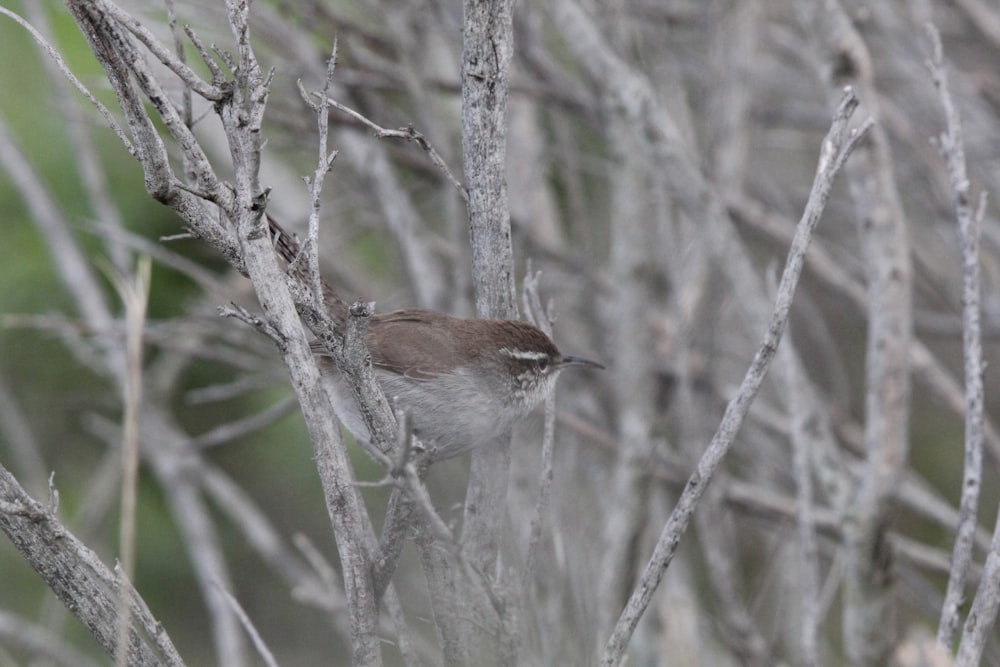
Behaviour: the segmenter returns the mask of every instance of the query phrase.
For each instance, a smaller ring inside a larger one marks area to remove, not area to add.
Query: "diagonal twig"
[[[779,285],[776,302],[763,340],[742,382],[738,392],[728,405],[717,431],[687,483],[663,529],[642,575],[610,636],[601,659],[602,666],[611,667],[619,664],[629,641],[673,557],[701,497],[732,445],[747,412],[761,386],[785,329],[794,293],[801,273],[806,248],[823,211],[835,176],[850,154],[866,135],[873,124],[871,118],[855,129],[848,128],[848,122],[859,103],[853,89],[847,88],[835,114],[831,128],[822,143],[818,167],[809,198],[795,235]]]

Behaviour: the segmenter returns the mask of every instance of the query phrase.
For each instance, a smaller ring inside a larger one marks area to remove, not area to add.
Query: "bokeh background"
[[[838,177],[794,304],[789,334],[822,430],[808,454],[819,539],[819,662],[843,661],[844,509],[864,474],[869,309],[864,297],[871,270],[863,190],[878,175],[894,195],[876,189],[876,204],[903,232],[901,253],[912,265],[912,332],[929,357],[913,357],[913,393],[905,405],[905,455],[886,490],[894,588],[885,634],[905,649],[936,632],[947,575],[963,469],[961,257],[948,173],[935,141],[945,127],[942,107],[928,68],[930,20],[940,29],[955,105],[962,118],[971,192],[987,194],[981,254],[987,420],[997,416],[998,236],[997,218],[1000,9],[976,0],[905,2],[527,0],[516,5],[508,159],[517,281],[540,269],[540,291],[556,315],[555,338],[565,352],[601,359],[605,374],[565,374],[561,382],[554,486],[533,591],[524,598],[524,664],[588,664],[593,662],[687,476],[713,433],[761,338],[773,281],[807,197],[820,148],[843,84],[854,84],[862,100],[859,118],[874,114],[888,150],[877,160]],[[80,257],[118,319],[122,308],[107,275],[131,270],[139,253],[153,255],[146,351],[144,456],[139,495],[137,586],[190,665],[218,664],[219,630],[207,603],[206,571],[220,572],[283,665],[349,664],[345,623],[312,552],[336,569],[336,553],[307,436],[273,345],[241,324],[218,317],[218,305],[255,305],[249,284],[196,239],[164,239],[183,232],[175,215],[146,196],[141,170],[86,100],[70,89],[23,27],[0,16],[0,460],[39,500],[58,490],[60,518],[109,564],[116,558],[121,396],[107,366],[107,348],[124,345],[120,318],[97,330],[85,315],[64,266]],[[803,662],[791,401],[782,370],[768,381],[636,636],[630,664],[713,665]],[[317,89],[335,36],[338,48],[333,97],[386,128],[415,127],[461,180],[461,3],[435,0],[256,0],[251,11],[257,56],[274,70],[260,180],[271,189],[268,212],[302,233],[310,207],[304,182],[316,162],[316,121],[295,86]],[[380,138],[343,113],[332,111],[331,145],[341,151],[323,191],[323,273],[347,295],[376,300],[380,310],[413,305],[473,314],[466,213],[454,187],[414,143]],[[100,665],[107,659],[5,540],[0,541],[0,664],[71,664],[32,645],[23,624]],[[116,100],[62,2],[0,0],[35,25],[87,87],[115,112]],[[516,431],[504,552],[510,568],[521,564],[538,478],[541,417],[535,415]],[[439,661],[416,556],[408,551],[396,583],[428,665]],[[434,467],[428,485],[441,515],[458,529],[469,461],[463,458]],[[172,10],[207,43],[233,48],[221,2],[175,2]],[[980,563],[996,518],[1000,441],[988,428],[976,560]],[[222,175],[232,171],[211,106],[194,98],[195,130]],[[121,2],[166,44],[173,44],[165,4]],[[280,546],[266,554],[242,510],[265,522]],[[374,482],[383,473],[352,445],[357,478]],[[377,521],[388,491],[360,489]],[[183,87],[163,70],[163,82],[181,105]],[[995,640],[983,664],[1000,664]],[[207,552],[219,559],[208,571],[199,559]],[[247,647],[245,664],[262,664]]]

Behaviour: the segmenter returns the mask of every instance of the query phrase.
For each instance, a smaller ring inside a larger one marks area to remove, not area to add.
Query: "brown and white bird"
[[[599,363],[579,357],[563,355],[549,337],[538,328],[524,321],[457,317],[426,309],[402,309],[374,315],[369,321],[366,342],[377,379],[387,397],[409,413],[414,435],[429,448],[435,461],[459,455],[506,432],[551,394],[561,371],[571,366],[604,367]],[[367,441],[371,438],[353,393],[324,346],[318,342],[313,344],[331,401],[339,419],[355,438]],[[298,243],[268,215],[278,254],[291,264],[298,255]],[[324,300],[335,322],[346,322],[347,306],[333,288],[323,282]]]

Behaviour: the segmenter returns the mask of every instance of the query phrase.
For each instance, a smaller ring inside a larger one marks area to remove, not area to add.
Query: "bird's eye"
[[[541,357],[538,361],[538,367],[540,371],[544,372],[548,369],[549,361],[548,357]]]

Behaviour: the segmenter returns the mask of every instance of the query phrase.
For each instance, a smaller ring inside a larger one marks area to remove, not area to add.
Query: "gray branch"
[[[779,285],[776,301],[763,341],[735,397],[730,401],[718,430],[688,481],[661,533],[655,549],[609,639],[601,659],[601,664],[611,667],[619,664],[633,632],[670,563],[700,498],[732,445],[747,412],[762,384],[785,328],[809,241],[823,211],[835,176],[873,124],[870,120],[859,128],[849,129],[848,122],[859,102],[852,91],[847,89],[834,117],[833,123],[821,146],[819,163],[809,198],[798,226]]]
[[[120,586],[125,579],[101,563],[98,557],[65,528],[49,510],[28,495],[6,469],[0,464],[0,527],[21,555],[44,580],[54,593],[94,636],[110,657],[114,656],[118,647]],[[184,663],[161,626],[152,615],[137,592],[126,582],[131,602],[131,613],[128,625],[127,664],[136,667],[168,666],[182,667]]]

